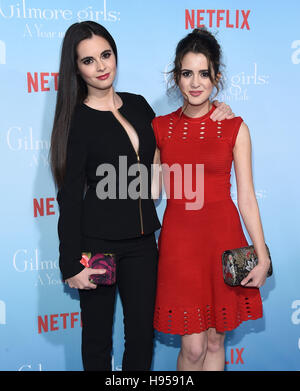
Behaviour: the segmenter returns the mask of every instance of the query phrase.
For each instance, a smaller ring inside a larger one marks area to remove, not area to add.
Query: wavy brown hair
[[[218,74],[219,74],[223,65],[221,61],[222,57],[222,51],[220,46],[214,35],[205,28],[196,28],[190,33],[182,39],[181,39],[177,45],[175,53],[175,57],[173,65],[173,69],[169,72],[169,87],[168,91],[169,93],[177,89],[181,74],[183,56],[190,52],[203,54],[207,58],[209,77],[211,81],[217,90],[217,94],[223,86],[222,78],[218,78]]]

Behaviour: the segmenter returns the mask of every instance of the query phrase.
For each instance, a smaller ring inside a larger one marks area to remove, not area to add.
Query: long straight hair
[[[59,72],[59,79],[54,119],[51,137],[50,153],[49,153],[51,170],[55,184],[58,189],[62,186],[65,174],[67,145],[71,121],[75,106],[83,102],[87,96],[87,88],[86,84],[79,74],[77,66],[77,46],[82,40],[92,38],[93,34],[99,36],[107,40],[113,51],[117,62],[117,48],[114,40],[108,31],[101,25],[92,21],[86,21],[79,23],[75,23],[67,29],[62,45]]]

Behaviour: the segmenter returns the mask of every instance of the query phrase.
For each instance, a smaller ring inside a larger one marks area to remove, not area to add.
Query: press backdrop
[[[253,169],[256,192],[266,239],[271,251],[275,272],[262,289],[264,316],[261,320],[246,322],[226,336],[226,370],[300,370],[300,324],[299,201],[300,197],[299,170],[300,121],[299,117],[300,41],[299,22],[300,4],[298,0],[276,1],[184,0],[0,0],[0,40],[1,136],[0,143],[1,175],[1,224],[0,229],[1,251],[0,276],[0,370],[16,371],[21,370],[82,370],[80,347],[81,333],[80,310],[77,292],[67,288],[62,282],[58,266],[58,246],[57,229],[58,209],[55,190],[50,173],[48,160],[49,144],[57,89],[60,47],[65,30],[75,21],[94,20],[104,25],[115,38],[119,52],[119,69],[115,86],[117,91],[128,91],[144,95],[159,116],[177,108],[180,103],[175,97],[167,98],[164,72],[169,69],[177,42],[195,26],[204,25],[216,33],[224,51],[226,88],[217,98],[230,104],[236,115],[241,115],[250,128],[253,146]],[[156,334],[153,370],[175,370],[180,341],[178,336]],[[123,318],[121,305],[118,297],[114,326],[113,368],[120,371],[123,349]],[[156,205],[161,220],[165,207],[165,199]],[[232,197],[236,202],[236,189],[233,175]]]

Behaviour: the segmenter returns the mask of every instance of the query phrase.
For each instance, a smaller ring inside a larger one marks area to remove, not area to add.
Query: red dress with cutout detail
[[[243,121],[241,117],[214,123],[209,117],[215,108],[201,118],[191,118],[181,113],[181,108],[170,114],[153,119],[153,126],[161,158],[161,164],[168,164],[169,170],[164,170],[164,180],[167,184],[167,203],[158,244],[159,250],[157,293],[154,321],[154,328],[161,332],[180,335],[198,333],[214,327],[219,333],[237,328],[241,322],[262,317],[262,304],[259,288],[231,287],[224,283],[221,258],[223,251],[248,245],[242,229],[239,213],[230,196],[230,176],[233,159],[233,149],[240,126]],[[201,180],[201,165],[204,165],[204,181]],[[205,198],[201,208],[201,193]],[[181,167],[182,181],[178,174]],[[182,197],[179,191],[181,185]],[[191,199],[193,191],[195,198]]]

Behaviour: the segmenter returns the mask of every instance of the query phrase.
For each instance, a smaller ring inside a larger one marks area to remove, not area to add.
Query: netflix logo
[[[34,92],[38,92],[42,91],[43,92],[53,90],[57,91],[58,89],[58,79],[59,73],[57,72],[40,72],[42,73],[35,72],[32,74],[29,72],[27,72],[27,85],[28,93]],[[50,82],[54,82],[53,87],[49,87],[51,86]]]
[[[230,350],[230,360],[228,360],[224,363],[227,365],[232,364],[244,364],[244,359],[243,361],[242,355],[244,351],[244,348],[239,349],[237,348],[233,349],[232,347]]]
[[[49,197],[45,198],[39,198],[41,199],[34,198],[33,201],[33,207],[34,217],[43,216],[55,215],[55,210],[53,210],[55,206],[54,204],[55,200],[56,199],[52,197]]]
[[[70,313],[52,314],[43,316],[39,315],[37,320],[38,322],[38,333],[40,334],[54,331],[70,329],[74,329],[76,325],[82,327],[81,317],[79,312],[72,312]]]
[[[250,14],[250,10],[231,10],[217,9],[219,10],[211,9],[199,9],[195,10],[195,9],[190,10],[186,9],[185,12],[185,29],[193,28],[200,28],[206,26],[211,27],[222,27],[240,29],[245,29],[250,30],[250,26],[248,20]]]

